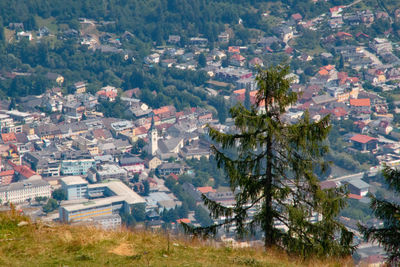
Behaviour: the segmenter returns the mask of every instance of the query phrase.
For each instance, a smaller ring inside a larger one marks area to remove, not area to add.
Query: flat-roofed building
[[[102,164],[95,168],[91,168],[88,173],[88,179],[92,182],[97,182],[106,180],[110,179],[127,180],[128,174],[128,172],[123,168],[117,165],[113,164]]]
[[[111,181],[111,182],[96,184],[92,184],[88,185],[88,194],[89,200],[86,202],[70,205],[61,206],[59,210],[59,217],[62,222],[74,222],[90,220],[97,217],[104,216],[108,216],[119,213],[122,210],[130,213],[135,205],[145,205],[146,201],[140,196],[123,183],[119,181]]]
[[[351,194],[354,194],[362,197],[367,195],[369,191],[369,184],[360,179],[353,179],[345,182],[348,186]]]
[[[79,176],[69,176],[61,178],[61,182],[62,190],[65,192],[68,200],[87,198],[87,192],[88,182],[81,177]]]

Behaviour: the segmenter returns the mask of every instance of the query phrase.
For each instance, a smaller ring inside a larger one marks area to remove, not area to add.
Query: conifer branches
[[[283,117],[287,109],[297,101],[297,94],[290,91],[290,80],[286,79],[289,72],[288,67],[279,66],[264,70],[260,69],[256,79],[259,87],[255,102],[249,109],[240,104],[230,110],[235,127],[231,133],[221,132],[209,126],[209,134],[215,143],[211,148],[219,167],[223,168],[228,176],[231,188],[235,195],[236,204],[232,207],[226,207],[203,196],[204,203],[208,208],[215,219],[220,218],[218,224],[200,228],[191,228],[186,225],[186,229],[196,234],[215,233],[221,225],[234,225],[238,234],[263,232],[265,247],[279,246],[291,253],[299,253],[305,257],[314,254],[321,256],[344,256],[352,253],[352,233],[347,231],[336,219],[340,210],[345,204],[346,191],[342,188],[328,190],[321,190],[318,179],[314,173],[315,166],[326,166],[322,158],[328,151],[325,141],[329,131],[329,116],[313,123],[307,111],[296,123],[286,122]],[[226,153],[232,150],[236,153]]]

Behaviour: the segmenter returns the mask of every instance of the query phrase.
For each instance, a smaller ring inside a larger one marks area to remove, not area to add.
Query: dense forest
[[[238,1],[218,0],[209,1],[201,0],[151,0],[147,1],[129,0],[78,1],[44,0],[27,1],[17,0],[12,2],[0,1],[0,63],[2,72],[16,71],[30,74],[18,76],[12,79],[0,79],[0,98],[42,94],[48,88],[55,85],[45,78],[48,72],[55,72],[63,75],[65,79],[63,86],[64,91],[71,92],[73,83],[80,80],[87,80],[90,92],[95,92],[100,86],[112,85],[125,90],[137,87],[141,89],[140,99],[155,108],[173,103],[179,111],[190,106],[207,106],[213,109],[222,122],[227,117],[229,105],[223,98],[210,96],[202,90],[195,89],[209,79],[206,73],[201,71],[196,72],[185,70],[166,70],[157,66],[147,68],[143,66],[143,59],[155,45],[165,45],[169,35],[179,35],[181,39],[177,46],[184,47],[190,37],[203,36],[209,40],[208,48],[215,47],[218,34],[229,28],[235,35],[235,44],[248,44],[250,38],[270,35],[272,31],[271,26],[261,15],[266,12],[277,18],[287,19],[293,14],[299,12],[306,18],[312,18],[328,10],[335,5],[348,4],[349,0],[320,1],[315,4],[310,0],[304,1],[284,0],[280,1],[242,0]],[[64,33],[71,30],[80,31],[81,25],[78,20],[82,18],[93,19],[101,23],[97,26],[98,33],[111,33],[117,38],[127,31],[133,35],[129,40],[121,39],[122,47],[126,53],[103,53],[98,50],[94,51],[80,44],[81,32],[74,38],[65,38]],[[7,34],[10,23],[23,23],[25,31],[39,31],[44,21],[51,24],[53,38],[44,38],[39,41],[31,41],[21,40],[17,42],[7,40]],[[124,59],[125,54],[138,60],[134,61]],[[275,61],[279,63],[285,61],[277,56]]]
[[[189,33],[193,36],[199,34],[204,34],[211,40],[215,40],[218,34],[223,28],[223,24],[233,24],[242,18],[246,27],[261,27],[261,16],[256,16],[257,12],[264,12],[270,7],[273,14],[283,15],[282,18],[298,12],[310,17],[327,10],[331,5],[339,5],[351,2],[344,0],[320,1],[313,5],[311,0],[302,1],[296,0],[271,1],[257,0],[239,0],[235,1],[223,0],[206,1],[202,0],[150,0],[146,1],[112,0],[104,0],[100,1],[94,0],[81,1],[77,0],[66,1],[58,0],[51,1],[43,0],[28,1],[16,0],[11,3],[4,1],[0,3],[0,16],[6,24],[13,22],[25,22],[27,29],[36,29],[35,16],[39,16],[43,18],[55,17],[59,23],[65,23],[73,27],[78,27],[77,19],[81,17],[117,22],[111,26],[117,32],[132,31],[139,39],[143,40],[160,42],[168,38],[168,34],[180,34],[185,35]],[[277,5],[269,5],[270,1]]]

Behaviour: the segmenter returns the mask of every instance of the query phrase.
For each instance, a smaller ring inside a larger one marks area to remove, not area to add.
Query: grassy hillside
[[[13,212],[0,213],[0,266],[351,266],[351,260],[338,262],[334,260],[326,262],[313,260],[309,262],[302,262],[277,252],[265,253],[260,249],[233,249],[226,247],[207,246],[204,242],[196,241],[185,241],[181,239],[171,238],[169,242],[164,235],[147,232],[132,232],[127,230],[115,231],[104,231],[91,227],[74,227],[63,225],[48,225],[41,223],[32,223],[27,219]]]

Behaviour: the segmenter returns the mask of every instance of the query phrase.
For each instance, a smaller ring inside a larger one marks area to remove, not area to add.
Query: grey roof
[[[88,130],[88,128],[85,123],[79,122],[77,123],[72,123],[60,125],[60,131],[63,133],[68,133],[70,129],[72,132],[85,131],[83,130]]]
[[[182,140],[182,138],[176,137],[178,138],[174,138],[163,140],[159,140],[158,143],[159,150],[163,153],[167,153],[172,151],[172,150],[178,146],[179,142],[183,141]]]
[[[120,165],[127,165],[134,164],[143,163],[143,160],[135,156],[125,156],[121,158],[119,162],[120,162]]]
[[[88,184],[89,183],[80,176],[69,176],[61,178],[61,181],[65,184],[69,186],[72,185],[84,184]]]
[[[360,179],[350,179],[352,180],[347,180],[346,183],[350,184],[357,188],[362,189],[369,188],[369,184]]]
[[[178,168],[182,168],[183,166],[179,164],[175,163],[165,163],[161,164],[159,167],[158,165],[158,169],[163,169]]]
[[[40,179],[38,180],[29,180],[13,183],[10,184],[5,186],[0,186],[0,192],[14,191],[21,190],[28,187],[35,187],[50,186],[50,185],[47,181]]]
[[[322,104],[336,100],[335,99],[335,98],[328,94],[324,94],[326,95],[321,95],[313,97],[312,100],[317,104]]]

